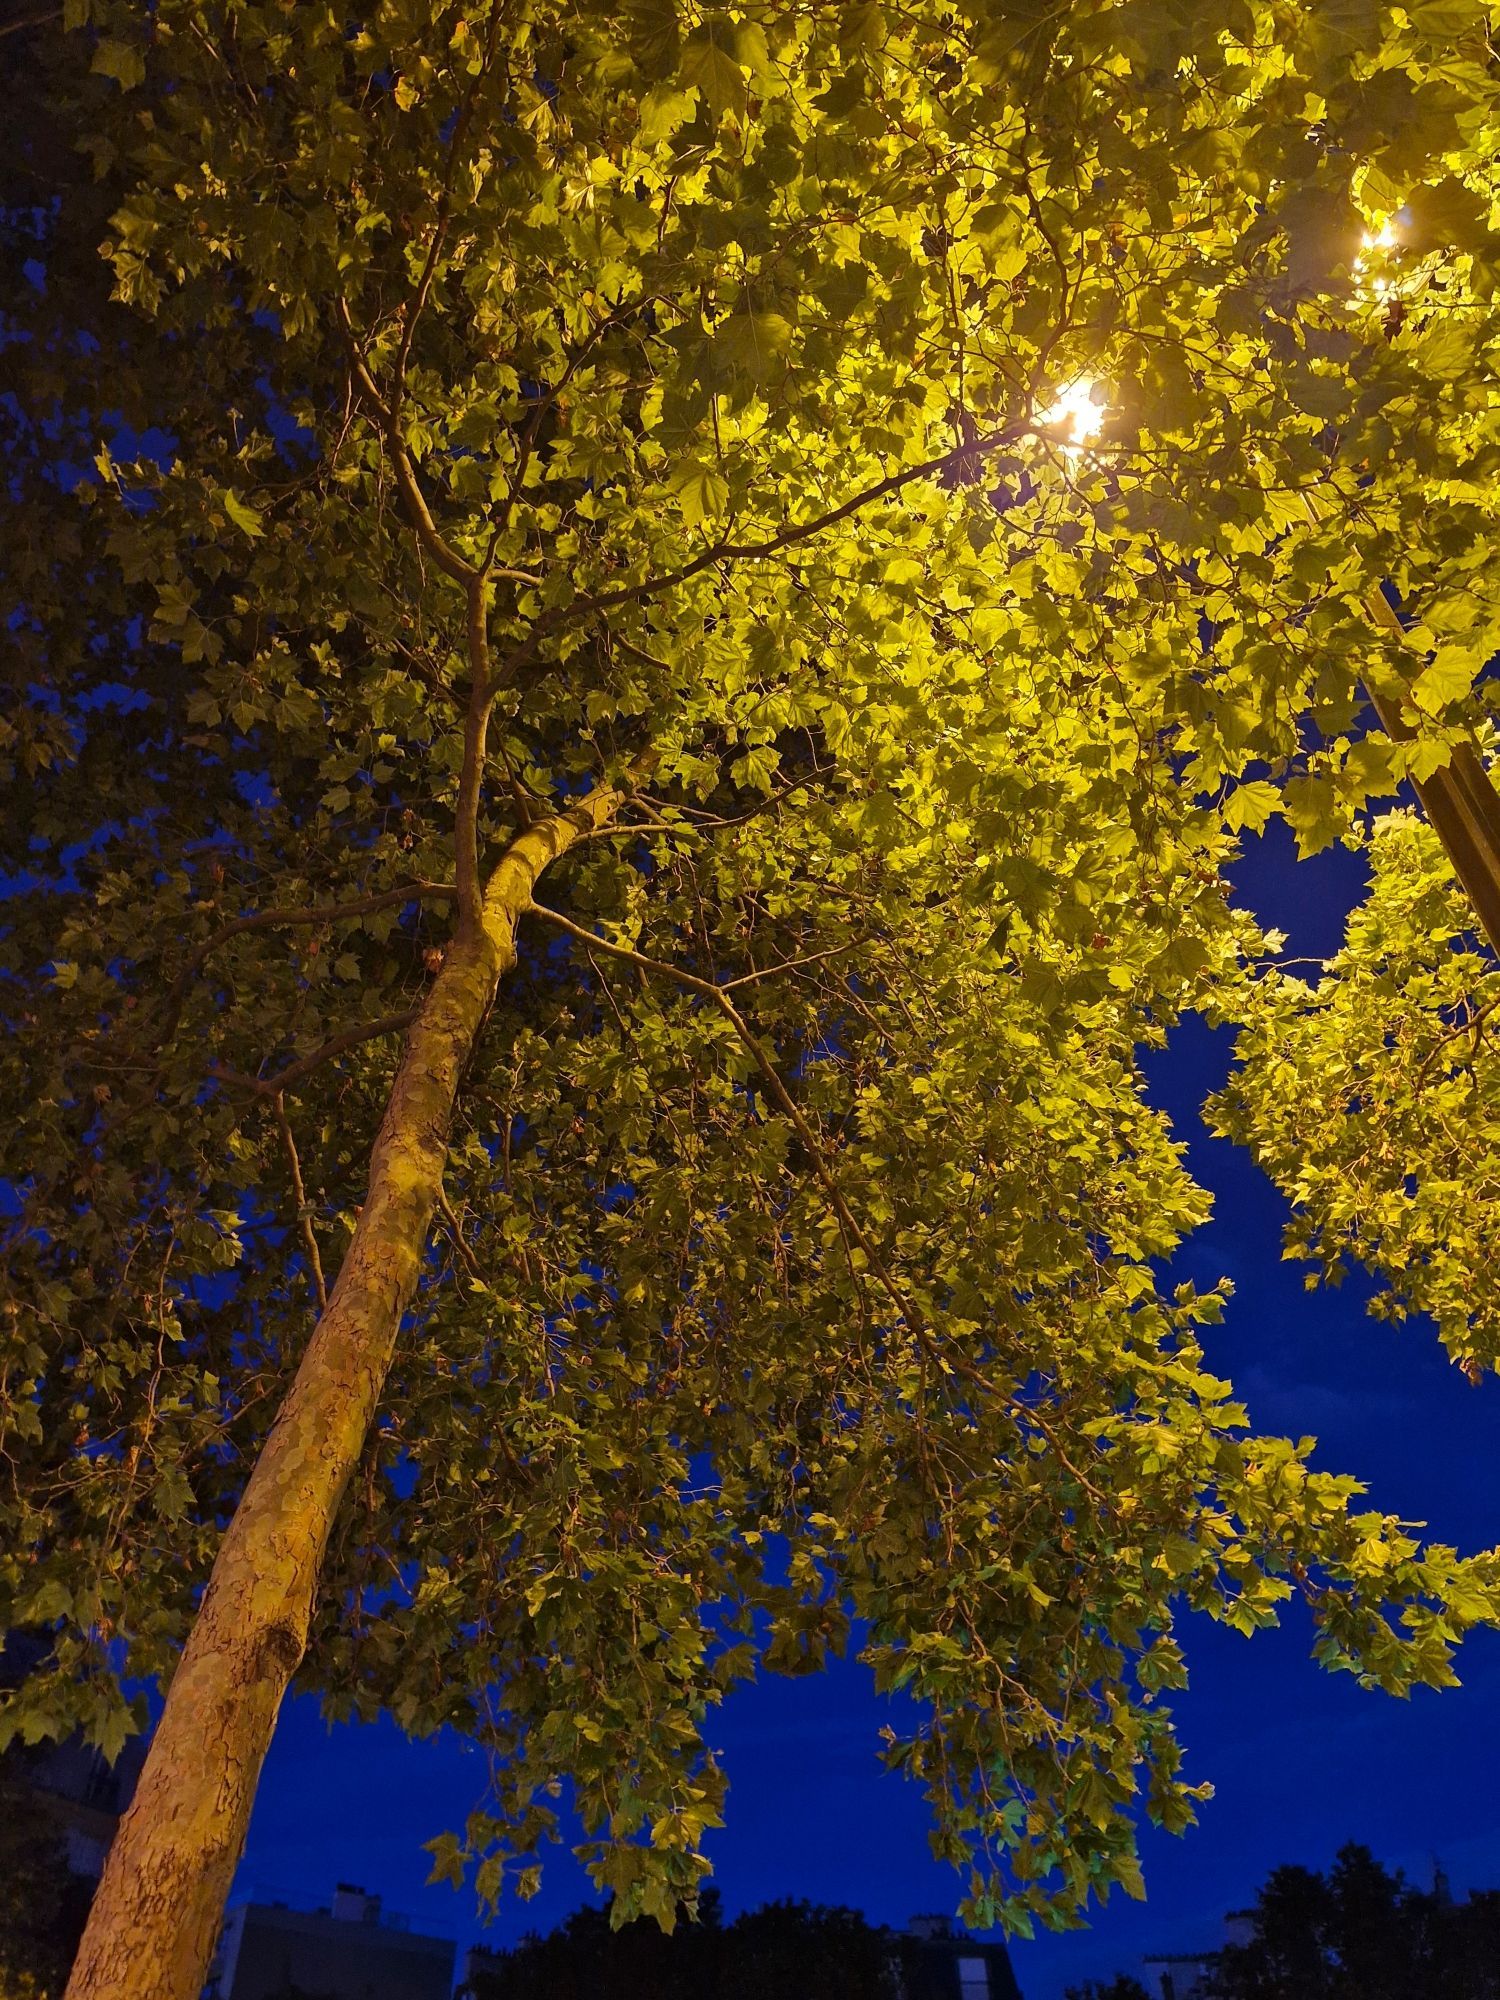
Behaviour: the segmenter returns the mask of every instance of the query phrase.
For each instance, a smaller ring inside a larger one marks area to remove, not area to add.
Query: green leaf
[[[719,358],[729,371],[761,386],[780,374],[793,333],[791,321],[776,311],[745,311],[734,313],[714,329],[714,343]]]
[[[1333,781],[1325,775],[1296,777],[1285,786],[1282,796],[1282,812],[1295,833],[1299,858],[1306,859],[1320,852],[1334,841],[1340,829]]]
[[[91,73],[113,78],[126,90],[133,89],[143,82],[145,75],[145,63],[143,53],[136,43],[105,36],[96,45],[90,65]]]
[[[1234,831],[1247,830],[1260,833],[1280,804],[1280,792],[1274,784],[1262,779],[1238,784],[1227,800],[1222,810],[1223,822]]]
[[[1129,1898],[1136,1901],[1145,1901],[1147,1892],[1144,1878],[1137,1856],[1128,1852],[1115,1855],[1112,1864],[1114,1876]]]
[[[1450,703],[1466,698],[1482,660],[1478,660],[1472,648],[1457,644],[1448,644],[1439,648],[1432,661],[1417,678],[1412,687],[1413,699],[1422,710],[1431,715],[1440,714]]]
[[[743,63],[749,43],[749,26],[722,14],[710,14],[688,37],[683,46],[679,75],[683,84],[697,88],[716,117],[728,115],[743,116],[747,106],[747,87]]]
[[[780,758],[774,745],[767,744],[754,747],[737,758],[731,768],[731,775],[735,783],[769,794],[774,789],[779,770]]]
[[[1413,0],[1406,10],[1410,23],[1425,36],[1441,43],[1454,42],[1474,33],[1476,26],[1476,12],[1470,0]]]
[[[675,499],[685,522],[691,527],[721,516],[727,507],[729,489],[727,480],[718,468],[698,460],[691,459],[682,463],[673,473],[668,489]]]
[[[625,11],[631,53],[642,77],[657,82],[671,76],[677,67],[679,58],[679,12],[674,0],[631,0]]]
[[[694,99],[691,92],[663,83],[656,86],[641,99],[640,126],[641,135],[647,144],[655,145],[671,138],[693,115]]]
[[[260,512],[231,491],[226,490],[222,496],[226,513],[232,522],[251,538],[260,538],[265,532],[263,518]]]

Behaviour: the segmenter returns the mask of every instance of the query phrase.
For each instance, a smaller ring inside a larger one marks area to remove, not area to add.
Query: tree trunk
[[[1425,780],[1412,780],[1420,804],[1440,839],[1483,932],[1496,953],[1500,955],[1500,797],[1474,744],[1466,741],[1455,748],[1449,764]],[[1370,625],[1404,643],[1407,630],[1379,584],[1368,590],[1363,604]],[[1399,710],[1367,680],[1364,686],[1383,731],[1394,741],[1410,742],[1417,733],[1402,720]],[[1324,525],[1309,495],[1303,494],[1304,509],[1315,530]]]
[[[1450,762],[1426,780],[1412,780],[1421,805],[1442,842],[1481,927],[1493,949],[1500,955],[1500,797],[1475,746],[1467,741],[1455,746]],[[1395,741],[1410,741],[1415,734],[1392,705],[1371,686],[1366,687],[1382,729]],[[1370,592],[1367,603],[1371,623],[1404,638],[1404,627],[1379,589]]]
[[[116,1834],[66,1992],[68,2000],[198,2000],[244,1840],[258,1777],[285,1690],[304,1653],[324,1555],[336,1513],[376,1412],[404,1312],[413,1297],[441,1183],[456,1092],[502,975],[515,960],[515,927],[540,874],[584,833],[610,819],[619,795],[601,789],[567,814],[538,821],[514,839],[487,886],[481,924],[461,923],[406,1045],[371,1157],[367,1195],[338,1279],[224,1536],[149,1751],[135,1797]]]

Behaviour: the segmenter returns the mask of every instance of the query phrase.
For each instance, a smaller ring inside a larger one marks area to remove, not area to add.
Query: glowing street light
[[[1412,777],[1416,793],[1493,948],[1500,953],[1500,792],[1472,736],[1455,743],[1447,761],[1424,779]],[[1415,277],[1400,266],[1399,254],[1405,247],[1400,230],[1412,223],[1411,209],[1404,207],[1364,234],[1351,266],[1352,296],[1359,305],[1384,307],[1388,337],[1402,324],[1403,294],[1411,289]],[[1412,637],[1378,582],[1365,593],[1366,619],[1375,630],[1390,636],[1397,646],[1412,646]],[[1366,691],[1382,729],[1393,742],[1410,742],[1416,733],[1397,708],[1367,678]],[[1303,496],[1314,527],[1321,525],[1309,498]]]
[[[1388,217],[1376,229],[1363,231],[1360,248],[1353,259],[1352,272],[1354,295],[1359,301],[1383,304],[1389,300],[1396,288],[1396,281],[1389,275],[1372,275],[1372,266],[1384,263],[1390,253],[1400,247],[1400,237],[1396,227],[1396,218]]]
[[[1053,436],[1066,452],[1076,452],[1094,442],[1100,434],[1106,413],[1106,392],[1102,384],[1080,377],[1059,393],[1055,400],[1037,415],[1037,429]]]

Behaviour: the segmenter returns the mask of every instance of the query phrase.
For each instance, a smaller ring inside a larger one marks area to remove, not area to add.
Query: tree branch
[[[210,1064],[208,1074],[214,1080],[263,1096],[275,1097],[311,1074],[324,1063],[350,1048],[371,1039],[404,1031],[420,1014],[421,1008],[411,1008],[401,1013],[388,1015],[353,1026],[332,1037],[309,1055],[296,1060],[270,1078],[259,1078],[218,1063]]]
[[[1468,1060],[1471,1065],[1477,1055],[1486,1020],[1500,1005],[1500,994],[1473,1010],[1467,1019],[1454,1025],[1434,1043],[1425,1056],[1413,1079],[1413,1092],[1420,1091],[1429,1070],[1443,1049],[1463,1034],[1472,1034],[1472,1041]]]
[[[533,588],[541,581],[533,573],[497,566],[489,559],[476,565],[461,555],[438,529],[399,429],[399,404],[383,397],[359,346],[346,300],[340,296],[335,304],[355,381],[376,419],[395,473],[399,493],[419,544],[445,574],[468,589],[473,582],[496,576]]]
[[[478,1262],[463,1236],[460,1224],[447,1195],[445,1188],[438,1186],[436,1201],[456,1250],[471,1278],[477,1283],[484,1283],[484,1274]]]
[[[285,1108],[283,1091],[277,1088],[272,1099],[274,1113],[287,1159],[300,1229],[310,1268],[318,1318],[327,1311],[327,1294],[321,1260],[302,1177],[297,1149]]]
[[[340,295],[335,304],[356,384],[378,419],[404,505],[419,543],[443,572],[466,588],[484,573],[457,552],[437,528],[399,431],[398,412],[381,394],[360,349],[346,300]]]
[[[449,139],[447,158],[442,177],[432,238],[418,283],[403,311],[403,328],[394,367],[395,392],[392,399],[392,415],[397,413],[404,397],[407,369],[417,322],[429,297],[451,216],[451,201],[454,176],[467,135],[480,85],[487,78],[495,53],[503,11],[497,0],[491,7],[484,56],[465,93]]]
[[[4,21],[0,21],[0,38],[25,31],[34,27],[61,21],[63,13],[61,5],[37,9]]]
[[[562,616],[586,615],[650,598],[686,581],[718,562],[761,559],[793,547],[919,480],[958,470],[963,463],[1018,442],[1035,428],[1031,420],[1004,428],[892,474],[811,521],[788,524],[774,535],[755,543],[719,543],[677,569],[640,583],[577,600],[558,615]]]
[[[189,990],[210,955],[238,935],[260,928],[289,927],[339,921],[416,901],[454,899],[458,893],[456,886],[422,879],[343,904],[297,906],[263,911],[230,920],[193,951],[167,993],[165,1005],[166,1022],[160,1042],[163,1047],[174,1032]]]
[[[458,928],[462,936],[473,936],[482,922],[482,889],[479,872],[479,809],[486,755],[488,726],[495,696],[488,635],[489,587],[483,575],[477,573],[468,585],[467,639],[472,671],[456,812],[454,863],[459,905]]]

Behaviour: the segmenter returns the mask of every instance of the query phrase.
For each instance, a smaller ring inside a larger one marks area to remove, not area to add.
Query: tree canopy
[[[1449,1353],[1475,1380],[1500,1357],[1500,1316],[1497,1312],[1497,1151],[1500,1081],[1488,1024],[1500,993],[1494,958],[1475,937],[1472,916],[1430,827],[1402,812],[1378,821],[1371,842],[1372,891],[1350,920],[1346,944],[1315,982],[1271,964],[1239,994],[1241,1063],[1211,1110],[1219,1131],[1243,1141],[1295,1204],[1287,1253],[1316,1261],[1319,1275],[1336,1282],[1351,1259],[1383,1281],[1370,1310],[1385,1317],[1430,1314]]]
[[[497,1952],[471,1977],[473,2000],[684,2000],[874,2000],[898,2000],[902,1941],[853,1910],[791,1901],[772,1902],[724,1922],[717,1890],[709,1887],[700,1894],[696,1921],[667,1934],[647,1919],[616,1927],[608,1909],[582,1908],[545,1936],[530,1936],[511,1949]]]
[[[292,1671],[334,1707],[471,1730],[490,1750],[495,1795],[437,1863],[527,1888],[568,1779],[596,1878],[624,1915],[691,1904],[724,1796],[708,1718],[728,1686],[856,1643],[897,1708],[886,1755],[930,1792],[938,1851],[965,1869],[973,1921],[1062,1922],[1114,1883],[1139,1894],[1135,1813],[1180,1830],[1199,1796],[1170,1729],[1184,1605],[1254,1631],[1300,1593],[1326,1660],[1392,1689],[1449,1680],[1452,1642],[1498,1609],[1495,1562],[1425,1547],[1289,1441],[1256,1436],[1198,1340],[1224,1302],[1160,1274],[1206,1209],[1136,1059],[1264,948],[1225,887],[1238,836],[1282,811],[1311,852],[1409,774],[1435,774],[1486,716],[1494,608],[1476,586],[1494,539],[1494,69],[1482,12],[1444,0],[875,6],[225,5],[68,3],[64,31],[32,30],[20,187],[5,216],[29,278],[5,320],[21,390],[0,406],[9,458],[4,1157],[8,1188],[0,1601],[8,1621],[52,1626],[55,1663],[4,1709],[7,1731],[125,1728],[118,1677],[181,1670],[101,1902],[100,1939],[200,1746],[242,1725],[249,1785]],[[218,1807],[209,1833],[174,1833],[227,1883],[249,1799]],[[1366,609],[1383,578],[1405,607],[1393,633]],[[1401,723],[1372,727],[1366,685]]]
[[[1417,1889],[1397,1870],[1386,1869],[1363,1845],[1348,1843],[1327,1872],[1288,1864],[1272,1870],[1249,1909],[1232,1913],[1233,1941],[1193,1962],[1194,1992],[1210,2000],[1489,2000],[1500,1988],[1500,1894],[1486,1889],[1456,1902],[1440,1869],[1431,1892]],[[1124,1973],[1108,1985],[1090,1984],[1068,2000],[1146,2000],[1144,1987]]]
[[[1065,2000],[1152,2000],[1146,1989],[1133,1975],[1121,1974],[1106,1982],[1089,1981],[1079,1988],[1069,1988]]]
[[[1221,2000],[1273,2000],[1294,1993],[1316,2000],[1428,2000],[1487,2000],[1500,1983],[1500,1896],[1486,1890],[1457,1905],[1445,1892],[1424,1893],[1381,1865],[1364,1846],[1344,1846],[1327,1874],[1293,1865],[1274,1870],[1247,1915],[1248,1938],[1225,1948],[1214,1971],[1211,1990]]]

